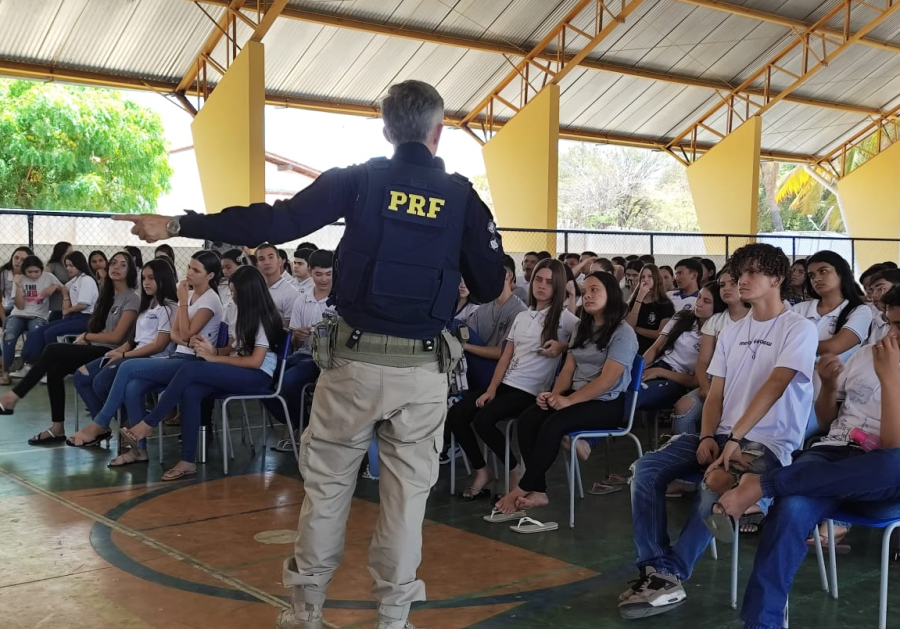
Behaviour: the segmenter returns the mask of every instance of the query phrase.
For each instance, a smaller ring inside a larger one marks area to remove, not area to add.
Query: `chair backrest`
[[[223,348],[227,346],[229,337],[229,327],[227,323],[221,322],[220,324],[216,347],[219,348]]]
[[[291,350],[292,344],[291,342],[292,334],[290,330],[285,330],[279,345],[277,355],[277,363],[275,372],[273,375],[273,387],[275,394],[279,394],[281,391],[286,362]]]
[[[631,369],[631,381],[626,392],[626,401],[623,419],[625,424],[625,428],[628,432],[632,428],[637,405],[638,396],[641,389],[642,377],[645,365],[643,357],[639,353],[633,361]]]

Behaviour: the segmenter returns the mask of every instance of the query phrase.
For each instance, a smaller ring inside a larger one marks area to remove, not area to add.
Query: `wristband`
[[[715,437],[711,435],[706,435],[708,436],[701,437],[699,441],[699,443],[701,443],[705,440],[708,439],[715,439]]]
[[[741,440],[735,437],[734,437],[733,433],[729,433],[728,438],[727,436],[727,441],[736,443],[741,446]]]

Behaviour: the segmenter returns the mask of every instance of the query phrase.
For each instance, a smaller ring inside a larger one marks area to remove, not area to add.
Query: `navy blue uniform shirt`
[[[354,211],[358,196],[366,191],[367,175],[364,165],[330,169],[323,173],[309,186],[289,200],[276,202],[274,206],[264,203],[253,204],[248,207],[230,207],[217,214],[204,215],[191,212],[181,218],[181,236],[225,242],[253,247],[265,242],[276,244],[298,239],[336,222]],[[471,294],[485,304],[500,295],[505,279],[505,270],[502,265],[504,253],[489,210],[473,189],[468,196],[465,214],[464,236],[460,253],[460,272]],[[440,160],[436,160],[424,144],[408,143],[396,147],[393,160],[426,167],[442,168]]]

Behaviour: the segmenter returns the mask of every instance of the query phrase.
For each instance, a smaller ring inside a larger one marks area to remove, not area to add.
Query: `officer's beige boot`
[[[276,629],[323,629],[325,627],[321,608],[308,603],[295,603],[292,607],[286,610],[282,611],[276,623]]]

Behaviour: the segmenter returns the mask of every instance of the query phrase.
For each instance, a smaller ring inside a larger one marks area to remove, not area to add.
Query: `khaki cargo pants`
[[[383,619],[405,620],[412,602],[425,600],[425,584],[415,577],[421,560],[422,528],[427,497],[437,479],[447,407],[448,374],[439,372],[438,362],[407,368],[388,367],[335,357],[332,369],[324,370],[318,379],[309,427],[302,435],[300,446],[300,469],[304,479],[306,495],[301,510],[293,558],[285,560],[284,585],[293,588],[293,603],[324,605],[327,589],[342,558],[347,520],[361,462],[374,434],[377,438],[380,461],[380,510],[369,552],[369,570],[375,581],[373,592]]]

